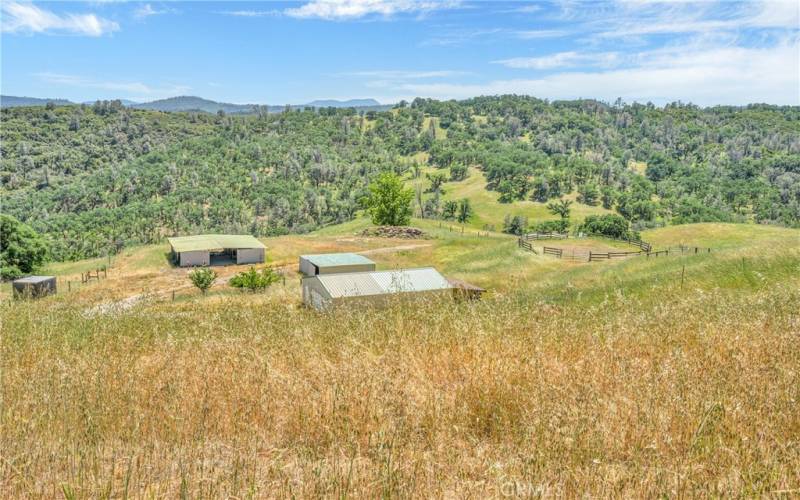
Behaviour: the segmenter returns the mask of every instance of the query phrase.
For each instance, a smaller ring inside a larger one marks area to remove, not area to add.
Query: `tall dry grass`
[[[660,297],[631,297],[619,292],[597,300],[543,301],[522,292],[474,304],[401,303],[384,310],[316,314],[279,299],[230,297],[215,301],[141,305],[117,316],[90,319],[64,301],[3,304],[0,491],[3,497],[158,497],[415,496],[419,497],[554,496],[746,496],[800,492],[800,291],[786,284],[747,292],[665,289]]]

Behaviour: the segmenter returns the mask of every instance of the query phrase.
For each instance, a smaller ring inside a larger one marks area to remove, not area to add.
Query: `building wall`
[[[387,307],[393,304],[401,303],[405,306],[413,307],[415,301],[443,300],[452,301],[453,297],[453,293],[451,289],[443,289],[441,290],[430,290],[410,292],[387,293],[376,295],[345,297],[338,297],[331,300],[331,307],[346,307],[350,308],[369,307]]]
[[[299,272],[305,276],[316,276],[315,268],[314,264],[307,260],[301,257],[299,260]]]
[[[48,295],[57,291],[57,285],[56,278],[55,277],[36,283],[26,283],[14,282],[12,283],[14,295],[16,297],[32,297],[34,298]]]
[[[368,272],[375,271],[376,267],[374,263],[368,264],[342,265],[333,266],[321,267],[319,269],[319,274],[334,274],[341,273],[364,272]]]
[[[330,303],[330,296],[317,278],[311,277],[302,279],[302,288],[303,302],[308,306],[318,310],[322,310],[328,307]]]
[[[179,252],[179,263],[180,267],[206,266],[210,265],[210,251],[203,250],[199,251]]]
[[[318,274],[332,274],[341,273],[366,272],[375,271],[376,267],[374,263],[367,264],[363,264],[343,265],[318,267]],[[316,276],[316,266],[311,262],[300,257],[299,266],[300,273],[306,276]]]
[[[236,252],[236,260],[237,264],[244,264],[263,263],[265,260],[265,249],[261,248],[256,248],[252,249],[238,249]]]

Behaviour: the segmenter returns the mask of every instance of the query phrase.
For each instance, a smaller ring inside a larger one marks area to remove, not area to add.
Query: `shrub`
[[[527,217],[519,215],[511,216],[510,214],[505,216],[503,228],[503,232],[508,234],[521,235],[525,233],[527,229],[528,225],[528,221]]]
[[[217,272],[209,268],[200,268],[189,273],[189,280],[204,294],[206,294],[207,290],[212,286],[217,277]]]
[[[258,272],[254,267],[250,267],[248,271],[241,272],[229,280],[230,285],[237,288],[247,289],[253,292],[264,290],[281,279],[281,275],[277,273],[271,268],[265,268]]]

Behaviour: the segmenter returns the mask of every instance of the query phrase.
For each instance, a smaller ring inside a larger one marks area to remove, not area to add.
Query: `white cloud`
[[[511,93],[524,94],[553,99],[596,98],[608,101],[621,97],[627,101],[665,103],[680,100],[701,105],[729,104],[738,105],[756,102],[779,104],[800,105],[800,42],[796,39],[786,39],[775,47],[763,48],[721,47],[705,47],[673,48],[643,53],[636,56],[638,64],[625,68],[596,71],[561,72],[534,79],[493,80],[482,84],[428,83],[407,82],[394,90],[404,98],[419,96],[445,99]]]
[[[280,11],[274,10],[238,10],[234,11],[224,11],[220,12],[220,14],[239,17],[260,17],[275,16],[280,15]]]
[[[134,16],[138,19],[144,19],[151,16],[165,14],[172,12],[172,9],[157,9],[153,8],[151,4],[148,3],[141,6],[134,11]]]
[[[169,85],[157,87],[150,86],[140,82],[103,81],[74,75],[46,72],[41,72],[34,75],[41,80],[51,84],[109,91],[120,92],[128,94],[136,94],[142,96],[148,96],[149,98],[184,94],[192,88],[185,85]]]
[[[443,70],[421,71],[393,70],[374,70],[370,71],[361,71],[342,73],[342,75],[349,76],[403,80],[437,78],[456,76],[467,74],[465,72],[459,71]]]
[[[94,14],[75,14],[69,13],[60,15],[48,10],[42,9],[30,3],[21,3],[13,2],[3,2],[0,6],[3,14],[2,25],[2,31],[10,33],[57,33],[74,34],[90,36],[99,36],[119,30],[118,23],[99,17]]]
[[[437,10],[453,8],[461,5],[461,0],[313,0],[299,7],[286,9],[284,13],[292,17],[301,18],[317,18],[327,20],[350,20],[375,15],[387,17],[399,14],[425,13]]]
[[[492,63],[499,64],[512,68],[523,69],[533,69],[542,70],[565,67],[588,66],[597,66],[608,67],[618,64],[620,60],[620,55],[616,52],[588,53],[580,53],[573,51],[567,51],[539,57],[521,57],[495,61]]]
[[[637,2],[625,1],[618,3],[622,9],[622,15],[604,26],[603,30],[597,35],[601,38],[615,38],[667,34],[705,34],[724,31],[736,31],[746,29],[779,29],[796,30],[800,29],[800,3],[795,0],[761,0],[753,3],[739,4],[689,3]]]
[[[525,30],[521,31],[517,31],[514,33],[517,38],[524,39],[532,39],[555,38],[566,36],[569,32],[562,30]]]

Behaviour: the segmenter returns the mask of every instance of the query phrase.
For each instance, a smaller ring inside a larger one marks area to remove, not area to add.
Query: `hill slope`
[[[58,99],[40,98],[26,97],[2,95],[0,98],[0,108],[7,108],[29,106],[45,106],[49,103],[59,106],[69,106],[77,104],[65,99]]]
[[[381,267],[432,264],[449,274],[491,287],[485,300],[474,303],[402,301],[384,310],[352,309],[321,314],[301,308],[295,274],[266,294],[240,294],[221,284],[206,297],[182,288],[173,303],[169,290],[186,281],[185,270],[167,268],[163,246],[131,249],[114,260],[108,279],[40,301],[3,302],[3,450],[16,466],[4,486],[10,496],[39,495],[58,489],[82,496],[129,493],[263,495],[311,496],[323,491],[338,495],[502,496],[519,489],[566,496],[607,494],[610,480],[617,495],[638,497],[674,494],[766,494],[793,489],[798,480],[799,441],[800,359],[796,345],[800,287],[798,231],[731,225],[684,226],[646,232],[646,239],[699,244],[707,234],[727,244],[709,254],[577,264],[520,251],[513,238],[455,234],[426,221],[418,221],[435,239],[410,242],[364,239],[353,235],[367,223],[359,220],[312,235],[266,238],[270,259],[294,267],[298,253],[312,251],[368,250]],[[96,263],[54,265],[53,270],[70,275]],[[109,308],[95,306],[131,293],[137,297]]]
[[[240,113],[252,113],[254,105],[242,105],[218,102],[193,96],[180,96],[143,103],[135,104],[130,107],[138,109],[152,110],[169,112],[184,111],[198,111],[210,113],[216,113],[220,111],[233,114]]]

